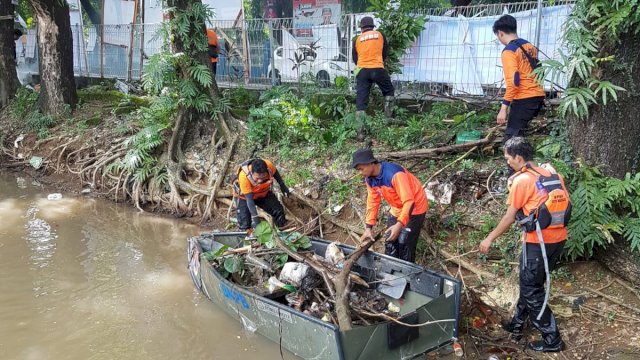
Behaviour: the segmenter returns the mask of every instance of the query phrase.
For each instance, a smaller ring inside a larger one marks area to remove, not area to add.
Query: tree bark
[[[38,31],[37,35],[40,64],[41,91],[38,103],[42,113],[58,116],[62,116],[69,106],[74,107],[78,101],[73,69],[73,44],[69,13],[69,7],[66,1],[53,0],[31,0],[36,20]]]
[[[627,91],[618,93],[618,101],[614,103],[610,97],[607,105],[593,106],[589,109],[590,115],[587,119],[567,118],[568,137],[575,156],[584,160],[590,165],[600,166],[605,175],[619,178],[623,178],[627,172],[637,173],[640,169],[640,122],[637,118],[637,107],[640,102],[640,43],[640,34],[628,33],[620,37],[620,45],[612,52],[615,56],[615,61],[602,69],[602,79],[606,79],[617,85],[624,87]]]
[[[618,102],[609,101],[606,105],[592,106],[589,110],[590,114],[587,119],[567,118],[568,138],[575,156],[584,160],[587,164],[600,167],[604,175],[623,179],[626,173],[637,173],[640,167],[640,122],[637,118],[637,106],[640,100],[640,34],[629,33],[620,36],[620,45],[610,52],[615,55],[615,61],[603,67],[601,77],[625,88],[626,92],[618,92]],[[629,242],[617,235],[615,242],[607,246],[606,250],[596,252],[595,258],[612,271],[630,281],[638,283],[640,278],[640,255],[631,252]]]
[[[16,91],[20,84],[17,76],[15,55],[16,53],[14,37],[14,26],[13,21],[14,7],[10,0],[0,2],[0,18],[5,16],[10,18],[0,20],[0,74],[4,74],[0,79],[0,108],[6,106],[15,95]]]
[[[618,238],[613,243],[608,245],[606,249],[597,251],[595,255],[599,262],[606,266],[611,271],[621,276],[630,282],[637,286],[640,285],[640,254],[631,252],[629,243],[625,239]]]

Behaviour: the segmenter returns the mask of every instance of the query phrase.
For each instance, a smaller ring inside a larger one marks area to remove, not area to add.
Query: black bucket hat
[[[364,148],[363,149],[359,149],[355,151],[352,155],[352,164],[351,164],[353,168],[361,164],[368,164],[372,163],[377,162],[377,160],[373,155],[372,149]]]
[[[363,17],[360,21],[360,28],[366,28],[371,27],[372,29],[375,25],[374,24],[374,20],[372,17],[366,16],[367,17]]]

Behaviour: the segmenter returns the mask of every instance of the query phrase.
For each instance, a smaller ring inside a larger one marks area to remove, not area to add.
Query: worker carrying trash
[[[237,170],[237,175],[233,182],[233,195],[237,203],[237,216],[239,228],[244,231],[257,226],[260,222],[256,206],[258,206],[273,217],[275,225],[282,228],[286,223],[284,208],[270,188],[274,179],[278,182],[280,189],[285,196],[289,195],[290,191],[285,184],[280,174],[273,163],[269,160],[257,159],[252,159],[246,161],[239,166]]]
[[[385,254],[408,261],[414,262],[417,242],[428,208],[428,202],[424,191],[419,180],[407,170],[398,164],[390,162],[379,162],[373,155],[371,149],[359,149],[352,154],[352,166],[364,177],[367,190],[367,207],[365,223],[365,231],[360,240],[373,239],[372,228],[376,224],[382,197],[392,206],[387,222]]]
[[[533,161],[534,148],[523,137],[513,137],[504,144],[504,157],[515,172],[508,180],[509,193],[507,201],[508,208],[498,225],[480,244],[480,252],[486,255],[494,240],[507,231],[514,222],[521,226],[523,233],[522,239],[523,243],[520,267],[519,283],[520,293],[515,312],[511,321],[502,323],[504,329],[511,333],[512,340],[519,342],[523,336],[523,330],[528,317],[542,335],[542,339],[528,344],[533,351],[556,352],[564,350],[565,345],[558,330],[555,317],[547,304],[550,287],[550,274],[562,252],[567,238],[567,225],[570,216],[571,206],[568,193],[563,180],[550,165],[536,166]]]

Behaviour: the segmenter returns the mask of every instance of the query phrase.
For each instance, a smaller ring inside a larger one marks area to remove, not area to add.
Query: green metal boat
[[[226,245],[233,248],[241,247],[247,234],[243,232],[213,232],[188,239],[187,254],[189,270],[195,285],[213,302],[230,315],[241,322],[248,331],[256,332],[278,343],[291,352],[304,359],[410,359],[453,342],[458,337],[461,284],[457,279],[428,270],[415,264],[370,251],[364,254],[352,268],[366,281],[374,283],[377,275],[390,274],[407,279],[407,288],[399,300],[384,296],[399,307],[402,322],[413,324],[432,323],[416,327],[403,326],[391,321],[365,326],[357,326],[347,331],[341,331],[338,326],[321,320],[298,311],[284,303],[284,299],[270,299],[250,291],[226,279],[208,262],[202,253]],[[312,238],[312,251],[322,256],[330,243],[320,239]],[[341,245],[341,250],[347,255],[354,251],[353,247]]]

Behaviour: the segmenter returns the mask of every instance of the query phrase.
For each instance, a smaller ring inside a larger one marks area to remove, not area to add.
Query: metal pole
[[[247,31],[248,23],[245,16],[244,12],[244,8],[240,11],[242,11],[242,33],[243,55],[244,79],[245,85],[248,85],[250,80],[250,58],[249,60],[250,53],[248,36]]]
[[[101,15],[100,34],[100,77],[104,79],[104,26],[105,28],[104,21],[104,10],[105,0],[101,0]]]
[[[140,80],[142,77],[143,72],[143,68],[145,49],[145,0],[141,0],[141,23],[140,46],[140,54],[139,75]]]
[[[275,68],[275,60],[274,53],[277,46],[273,32],[273,20],[269,19],[268,26],[269,26],[270,56],[271,78],[271,84],[273,87],[276,83]]]
[[[538,0],[537,9],[536,31],[535,35],[535,39],[534,41],[536,48],[539,48],[540,44],[541,27],[542,17],[543,0]]]
[[[133,63],[132,65],[133,57],[134,35],[138,13],[138,7],[139,3],[138,0],[135,0],[134,5],[133,21],[131,24],[130,41],[129,45],[128,64],[128,73],[127,80],[130,81],[132,80],[132,73]]]

